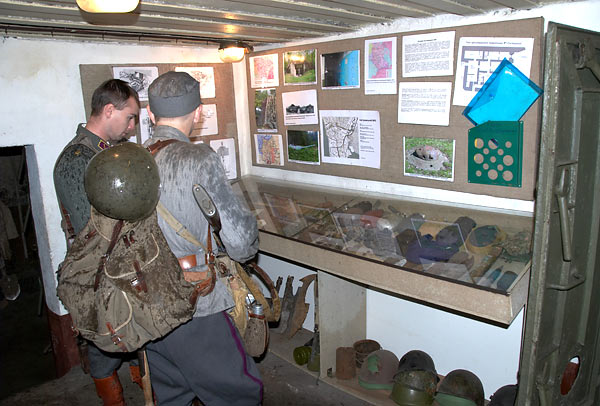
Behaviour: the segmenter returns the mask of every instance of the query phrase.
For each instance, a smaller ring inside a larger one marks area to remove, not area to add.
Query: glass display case
[[[245,177],[234,184],[234,190],[242,196],[256,215],[261,233],[261,250],[323,270],[358,282],[497,323],[509,325],[526,301],[531,254],[533,219],[530,214],[484,209],[478,206],[452,205],[432,201],[403,199],[394,196],[357,193],[344,189],[326,188],[254,177]]]

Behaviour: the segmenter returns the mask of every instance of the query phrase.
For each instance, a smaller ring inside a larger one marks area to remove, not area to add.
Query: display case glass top
[[[284,182],[254,177],[245,177],[234,184],[234,188],[246,201],[255,214],[262,232],[335,253],[381,265],[398,272],[407,272],[508,296],[516,285],[522,280],[530,266],[533,217],[529,215],[481,208],[476,206],[450,205],[432,201],[403,199],[395,196],[358,193],[344,189],[327,188],[290,182]],[[362,263],[364,269],[374,269]],[[369,283],[369,276],[361,280]]]

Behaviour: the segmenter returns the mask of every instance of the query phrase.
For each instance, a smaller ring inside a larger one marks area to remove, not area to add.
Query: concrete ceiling
[[[464,16],[480,14],[499,9],[527,9],[554,2],[564,2],[565,0],[319,0],[143,0],[135,11],[125,14],[92,14],[81,11],[74,0],[0,0],[0,29],[7,34],[21,33],[25,34],[114,39],[131,39],[139,41],[163,41],[173,43],[211,43],[227,39],[245,41],[251,45],[278,43],[355,31],[366,25],[389,23],[400,18],[422,18],[442,14],[452,14]]]

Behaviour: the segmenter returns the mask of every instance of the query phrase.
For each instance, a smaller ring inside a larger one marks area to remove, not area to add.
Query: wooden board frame
[[[153,63],[141,64],[80,64],[80,70],[83,98],[87,119],[91,112],[91,98],[94,90],[104,81],[113,78],[113,67],[157,67],[159,75],[179,67],[212,67],[214,71],[215,87],[215,98],[202,98],[203,104],[217,104],[218,135],[199,136],[199,129],[194,129],[190,137],[191,141],[202,141],[210,146],[210,141],[228,138],[233,138],[236,152],[237,175],[236,179],[240,178],[240,161],[236,118],[235,99],[233,83],[233,69],[231,64],[211,63]],[[138,124],[136,130],[138,143],[140,139],[140,130]],[[147,101],[140,101],[141,108],[146,108]]]
[[[542,59],[544,19],[536,18],[399,33],[315,43],[254,52],[250,56],[278,54],[279,86],[275,87],[277,108],[277,134],[281,134],[284,145],[284,166],[259,165],[256,161],[254,134],[258,133],[253,113],[250,114],[250,122],[252,149],[252,165],[272,168],[391,183],[440,189],[531,201],[535,200],[535,187],[538,163],[538,149],[540,133],[542,98],[538,99],[521,119],[524,123],[522,183],[521,188],[468,183],[467,162],[467,149],[468,130],[474,126],[462,113],[465,106],[451,106],[449,127],[397,123],[398,95],[364,95],[364,71],[365,40],[397,36],[397,82],[451,82],[454,88],[455,76],[445,76],[410,78],[402,78],[402,36],[438,32],[455,31],[454,66],[455,71],[460,37],[501,37],[534,38],[530,79],[542,87]],[[319,110],[375,110],[380,112],[381,132],[381,169],[325,163],[318,165],[309,165],[287,161],[286,131],[290,129],[319,131],[319,125],[285,126],[281,93],[316,89]],[[404,175],[403,136],[435,138],[455,140],[454,181],[450,182],[414,177]],[[323,90],[320,83],[321,75],[320,54],[345,51],[360,49],[361,62],[360,89]],[[288,51],[316,49],[317,84],[312,85],[284,85],[283,53]],[[254,110],[254,93],[257,89],[250,86],[250,64],[247,62],[248,96],[250,109]]]

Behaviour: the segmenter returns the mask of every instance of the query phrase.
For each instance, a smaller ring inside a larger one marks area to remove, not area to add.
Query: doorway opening
[[[25,147],[20,145],[12,147],[0,147],[0,319],[0,383],[0,401],[11,395],[53,379],[56,375],[51,343],[37,243],[35,226],[31,215],[30,192]]]

